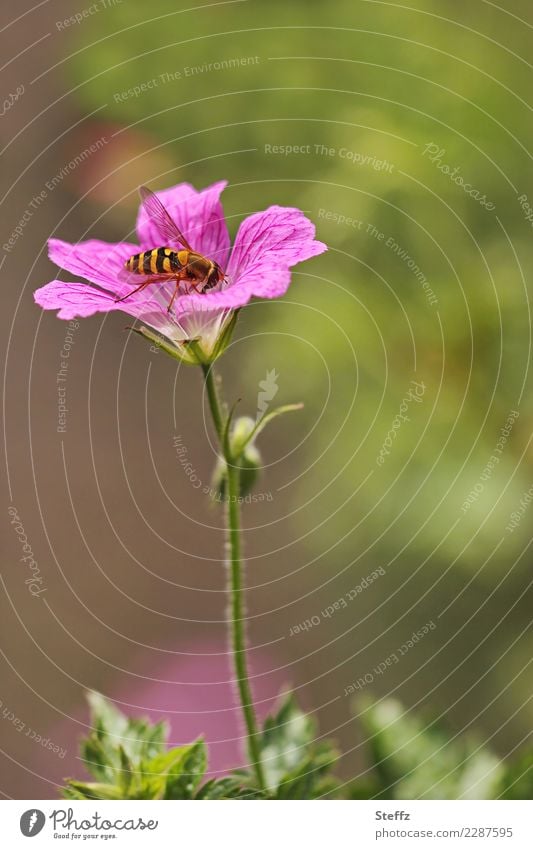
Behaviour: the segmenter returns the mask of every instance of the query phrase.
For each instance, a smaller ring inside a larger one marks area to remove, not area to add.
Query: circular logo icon
[[[46,820],[45,814],[40,809],[29,809],[23,813],[20,819],[20,829],[23,835],[27,837],[33,837],[40,833],[45,824]]]

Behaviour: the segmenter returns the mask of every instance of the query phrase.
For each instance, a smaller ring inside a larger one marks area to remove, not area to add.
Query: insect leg
[[[115,298],[115,303],[118,303],[124,301],[132,295],[144,289],[150,283],[154,281],[150,280],[144,280],[141,284],[121,298]]]
[[[175,280],[175,288],[169,303],[167,307],[167,313],[170,313],[175,299],[179,291],[179,287],[181,282],[187,279],[187,272],[186,267],[177,273]]]
[[[167,313],[170,313],[175,299],[179,289],[180,278],[176,282],[175,288],[167,308]]]

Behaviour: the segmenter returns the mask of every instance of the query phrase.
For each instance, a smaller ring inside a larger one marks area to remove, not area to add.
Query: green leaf
[[[373,704],[367,700],[361,702],[363,709],[361,720],[368,734],[374,770],[380,787],[378,798],[413,799],[421,798],[432,799],[488,799],[493,798],[502,774],[501,762],[491,751],[478,745],[467,737],[451,740],[449,735],[434,722],[425,722],[419,717],[413,717],[395,700],[389,699]]]
[[[127,728],[128,720],[126,716],[119,710],[107,699],[99,693],[90,690],[87,695],[92,717],[94,723],[98,722],[98,724],[104,733],[111,735],[122,736]]]
[[[122,746],[119,747],[120,768],[118,772],[118,785],[122,793],[122,798],[129,798],[129,793],[133,780],[133,764]]]
[[[314,721],[300,710],[293,695],[289,693],[282,699],[277,713],[266,719],[260,743],[262,752],[262,761],[266,777],[267,785],[270,789],[275,789],[283,777],[298,767],[306,758],[306,747],[313,742],[316,728]]]
[[[88,798],[86,794],[79,791],[75,789],[69,783],[65,787],[61,788],[61,796],[66,799],[73,800],[85,800]],[[72,779],[68,780],[72,782]]]
[[[100,783],[85,783],[69,779],[68,782],[68,787],[67,789],[70,794],[77,794],[75,798],[82,799],[111,800],[118,800],[124,798],[119,788],[110,784]]]
[[[381,787],[376,778],[375,779],[363,777],[355,780],[349,784],[345,791],[345,797],[351,800],[369,800],[379,796]]]
[[[327,774],[338,758],[338,753],[329,742],[315,743],[317,730],[315,721],[300,710],[293,694],[289,693],[283,697],[276,713],[265,721],[263,732],[260,739],[261,759],[268,789],[279,799],[312,799],[332,790],[333,785]]]
[[[167,728],[164,722],[152,724],[146,719],[131,719],[126,717],[109,701],[99,694],[93,692],[88,695],[91,711],[91,719],[93,728],[89,736],[82,741],[81,752],[88,769],[95,778],[119,784],[121,774],[124,770],[124,764],[128,762],[130,771],[144,759],[150,759],[164,749]]]
[[[167,732],[166,723],[160,722],[153,724],[146,718],[128,718],[109,701],[99,694],[93,692],[88,695],[91,711],[91,719],[93,727],[89,735],[81,742],[81,753],[89,771],[97,779],[96,788],[91,785],[83,785],[91,788],[92,798],[96,792],[102,793],[102,787],[107,785],[109,798],[134,799],[163,798],[166,783],[166,774],[157,786],[154,782],[145,782],[143,774],[143,764],[152,760],[164,751]],[[71,782],[65,792],[76,795],[82,785],[75,785]]]
[[[523,753],[509,765],[508,764],[502,777],[498,795],[498,798],[518,800],[529,800],[533,799],[533,752],[529,751]]]
[[[157,756],[142,766],[142,785],[144,792],[149,794],[148,798],[179,799],[192,798],[194,791],[202,780],[207,764],[205,742],[201,739],[189,745],[175,748]]]
[[[243,786],[238,779],[230,777],[226,777],[219,779],[211,779],[198,790],[195,799],[200,800],[238,799],[242,800],[259,799],[266,799],[265,794],[254,788]]]
[[[192,798],[205,773],[207,765],[207,759],[205,743],[200,739],[187,748],[181,760],[168,771],[164,798],[169,800],[184,799]]]
[[[329,743],[325,742],[313,748],[308,758],[301,763],[297,768],[282,778],[277,789],[276,798],[300,800],[317,798],[326,793],[332,792],[337,787],[337,783],[326,775],[338,759],[339,753]]]
[[[92,733],[81,741],[81,754],[88,770],[96,779],[101,780],[114,781],[114,770],[111,766],[112,753],[102,744],[102,740],[94,733]]]

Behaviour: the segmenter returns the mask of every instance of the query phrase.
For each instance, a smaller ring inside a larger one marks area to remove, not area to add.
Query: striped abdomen
[[[160,247],[134,255],[127,260],[126,265],[127,270],[134,273],[150,275],[159,274],[170,274],[175,273],[187,265],[189,252],[186,250],[175,251],[170,248],[164,247]]]

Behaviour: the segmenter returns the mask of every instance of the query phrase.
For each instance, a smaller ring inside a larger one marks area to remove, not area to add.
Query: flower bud
[[[257,481],[262,463],[260,453],[254,443],[249,443],[234,462],[239,469],[240,490],[239,495],[243,497],[251,492]],[[219,457],[213,473],[211,485],[214,493],[213,498],[217,501],[225,501],[228,493],[227,486],[227,471],[226,462]],[[247,417],[237,420],[230,439],[232,449],[248,436],[255,423]],[[237,436],[237,442],[234,441]]]
[[[233,426],[230,437],[230,445],[232,456],[238,457],[244,446],[248,441],[257,423],[250,416],[242,416],[237,419]]]
[[[251,444],[246,447],[239,461],[240,469],[240,495],[243,497],[252,491],[259,477],[261,465],[261,457],[260,453],[255,445]]]

